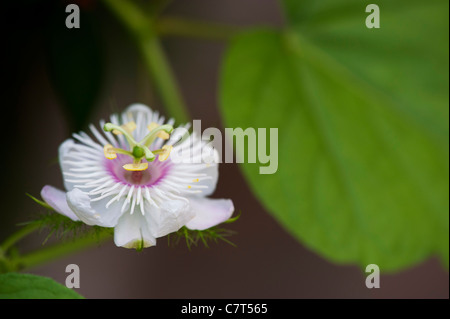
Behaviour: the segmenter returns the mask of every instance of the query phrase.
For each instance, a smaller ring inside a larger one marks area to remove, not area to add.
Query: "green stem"
[[[54,245],[49,247],[20,257],[14,261],[17,268],[21,270],[39,265],[58,258],[84,249],[92,246],[97,245],[106,240],[111,238],[111,233],[107,231],[103,231],[96,236],[88,236],[74,239],[73,241]]]
[[[0,247],[3,252],[6,253],[8,249],[14,245],[17,242],[24,237],[38,229],[41,225],[38,223],[33,222],[20,229],[5,240]]]
[[[146,66],[149,72],[153,78],[158,91],[170,115],[180,122],[186,122],[191,119],[176,84],[175,78],[155,32],[153,22],[150,17],[145,16],[142,10],[132,2],[127,0],[104,0],[104,2],[133,36],[141,53]]]
[[[200,21],[196,21],[187,19],[171,17],[162,17],[156,22],[155,29],[158,34],[162,36],[180,36],[206,39],[211,40],[228,40],[242,30],[239,27]]]
[[[151,15],[152,17],[156,17],[160,15],[173,0],[151,0],[153,1],[148,1],[144,8],[146,10],[147,14]]]
[[[190,121],[190,116],[175,84],[175,80],[173,76],[168,62],[165,56],[158,39],[157,38],[153,38],[146,41],[141,41],[140,44],[141,51],[148,68],[152,74],[163,100],[170,115],[175,118],[179,122],[186,122]]]

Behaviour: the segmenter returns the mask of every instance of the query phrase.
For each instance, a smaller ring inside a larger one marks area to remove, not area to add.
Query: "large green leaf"
[[[80,295],[74,291],[60,284],[49,278],[28,274],[10,273],[0,274],[0,299],[83,299]]]
[[[449,240],[448,180],[448,1],[378,1],[381,13],[381,29],[368,29],[365,25],[365,1],[299,1],[289,0],[284,3],[290,26],[281,31],[259,30],[237,36],[229,47],[222,70],[220,103],[226,127],[279,128],[279,164],[277,174],[261,176],[255,164],[242,164],[244,174],[255,193],[277,220],[304,244],[334,262],[364,265],[376,263],[385,271],[396,270],[418,262],[433,254],[439,254],[448,266]]]

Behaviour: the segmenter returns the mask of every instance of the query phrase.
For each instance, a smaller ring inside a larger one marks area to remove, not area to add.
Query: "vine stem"
[[[198,38],[210,40],[229,40],[242,30],[239,27],[222,24],[199,21],[175,17],[160,17],[155,23],[156,32],[161,36],[176,36]]]
[[[167,110],[170,115],[180,122],[187,122],[191,119],[176,83],[175,78],[162,48],[154,27],[154,22],[150,16],[146,16],[142,10],[132,2],[127,0],[102,0],[106,5],[121,22],[123,25],[133,37],[140,51],[146,66],[153,79]]]
[[[8,249],[21,239],[25,237],[33,232],[38,229],[39,229],[40,225],[39,223],[31,223],[20,229],[7,238],[1,245],[1,250],[5,253],[6,253]]]
[[[93,246],[98,245],[103,242],[111,238],[112,236],[110,232],[104,231],[94,236],[88,236],[77,238],[72,241],[54,245],[44,249],[36,251],[20,257],[14,260],[15,267],[19,270],[24,270],[28,268],[37,266],[61,257],[84,249]]]

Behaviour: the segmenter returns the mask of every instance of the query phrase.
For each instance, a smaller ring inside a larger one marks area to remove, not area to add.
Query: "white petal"
[[[211,195],[215,191],[218,180],[219,172],[218,166],[219,158],[219,154],[217,150],[212,148],[200,140],[199,138],[190,136],[197,142],[194,142],[194,146],[188,146],[191,148],[191,152],[195,151],[199,153],[193,156],[201,156],[202,163],[195,163],[180,165],[174,165],[173,174],[177,177],[177,171],[186,172],[193,174],[193,180],[196,180],[196,173],[199,177],[207,175],[207,178],[202,177],[199,182],[191,185],[202,186],[207,186],[206,188],[202,188],[202,191],[193,196],[198,196],[203,197]],[[202,143],[201,147],[199,143]],[[180,145],[179,147],[184,147]],[[205,151],[205,153],[201,152]]]
[[[197,198],[191,197],[190,200],[191,210],[195,213],[195,217],[186,224],[187,227],[194,230],[204,230],[219,224],[229,219],[234,211],[234,205],[230,199],[219,199]]]
[[[54,187],[47,185],[42,188],[41,192],[41,196],[47,204],[48,204],[57,212],[63,215],[68,217],[74,221],[79,221],[79,219],[69,207],[67,203],[66,196],[65,192]]]
[[[153,111],[147,105],[139,103],[135,103],[130,105],[121,113],[127,115],[127,113],[132,113],[135,121],[135,115],[140,112],[145,114],[145,115],[150,117],[151,116],[153,115]]]
[[[206,166],[202,169],[197,172],[200,174],[205,174],[210,178],[202,180],[195,184],[196,185],[205,185],[209,188],[203,189],[202,188],[202,192],[198,195],[203,197],[211,195],[215,191],[218,180],[219,171],[218,170],[218,164],[214,163],[206,165]]]
[[[65,140],[59,147],[58,154],[59,152],[59,161],[64,181],[64,185],[67,191],[69,191],[73,189],[75,184],[70,182],[67,182],[65,176],[64,177],[64,172],[69,172],[71,166],[66,163],[65,162],[65,158],[72,149],[73,145],[75,145],[75,144],[74,140],[70,139]]]
[[[145,211],[145,218],[147,219],[150,230],[153,236],[157,238],[161,237],[178,230],[194,217],[194,214],[190,209],[188,201],[178,200],[169,200],[171,201],[166,201],[161,204],[159,209],[152,205],[146,202]]]
[[[59,147],[58,152],[60,162],[62,162],[61,160],[66,156],[72,147],[75,143],[73,140],[74,139],[68,138],[70,139],[66,139]]]
[[[89,225],[96,225],[104,227],[114,227],[121,215],[120,212],[120,205],[118,201],[106,208],[106,204],[110,199],[108,197],[96,202],[91,202],[90,196],[86,193],[76,188],[73,189],[73,190],[67,193],[67,201],[68,205],[77,216],[85,223]]]
[[[209,187],[206,190],[202,191],[202,196],[209,196],[215,191],[218,180],[219,170],[218,166],[219,160],[219,154],[217,150],[212,148],[208,144],[203,147],[202,152],[206,152],[203,154],[208,154],[208,162],[211,164],[205,164],[206,168],[202,169],[200,173],[204,173],[211,177],[210,179],[206,179],[198,184],[200,185],[205,185]],[[205,158],[202,159],[205,160]]]
[[[115,228],[114,233],[114,240],[116,245],[127,248],[132,248],[147,247],[156,245],[156,239],[150,233],[148,225],[146,219],[140,214],[133,214],[125,213],[119,220]]]

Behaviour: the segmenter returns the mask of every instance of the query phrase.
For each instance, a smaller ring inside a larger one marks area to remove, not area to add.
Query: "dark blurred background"
[[[188,249],[182,241],[177,247],[168,247],[166,238],[158,239],[157,246],[140,252],[117,247],[111,242],[29,270],[29,272],[50,277],[64,284],[66,276],[65,266],[72,263],[79,265],[81,272],[81,287],[78,292],[88,298],[449,298],[449,272],[434,258],[396,274],[381,274],[381,289],[366,289],[365,274],[359,267],[332,264],[304,247],[286,232],[264,209],[247,186],[236,164],[221,164],[218,188],[212,197],[232,199],[236,208],[242,215],[238,222],[227,226],[237,232],[231,239],[238,247],[233,247],[225,243],[211,244],[209,248],[201,246]],[[0,217],[0,240],[15,231],[18,223],[32,219],[42,209],[28,198],[25,193],[39,197],[40,189],[47,184],[63,188],[61,174],[56,160],[58,145],[70,136],[72,130],[87,125],[82,121],[67,121],[76,106],[68,107],[59,87],[68,84],[57,80],[60,75],[68,72],[77,66],[64,64],[58,52],[84,54],[88,51],[96,51],[87,56],[93,76],[81,92],[67,92],[66,96],[75,96],[76,103],[92,104],[95,108],[78,111],[87,113],[88,122],[98,123],[99,118],[107,118],[112,111],[120,111],[130,104],[137,102],[144,103],[165,114],[164,107],[158,98],[135,47],[122,27],[100,3],[93,1],[79,1],[82,7],[82,25],[84,15],[93,17],[87,23],[92,43],[71,42],[52,31],[56,5],[51,1],[44,5],[31,0],[26,4],[7,5],[2,27],[5,57],[2,61],[3,75],[8,84],[3,95],[4,145],[2,159],[2,201],[4,205]],[[221,58],[226,46],[225,42],[172,37],[163,39],[163,44],[193,119],[202,119],[202,127],[222,127],[217,105],[218,78]],[[274,0],[229,0],[217,1],[199,0],[181,1],[170,2],[166,9],[167,14],[239,26],[282,26],[283,20],[278,2]],[[25,251],[39,247],[47,234],[43,233],[30,236],[19,245]],[[99,86],[91,92],[88,87]]]

